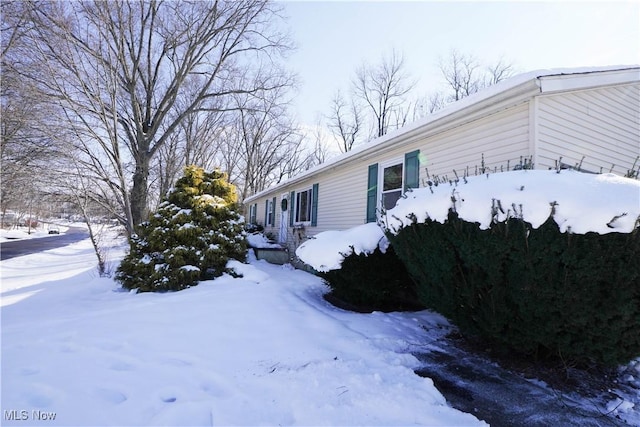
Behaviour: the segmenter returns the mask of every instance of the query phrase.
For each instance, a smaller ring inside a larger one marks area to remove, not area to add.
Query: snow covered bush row
[[[549,356],[612,364],[623,362],[640,355],[640,252],[639,222],[640,212],[640,181],[608,174],[594,175],[570,171],[535,171],[529,170],[479,176],[411,191],[392,210],[383,213],[381,224],[405,268],[392,271],[381,259],[389,243],[377,225],[367,224],[342,232],[334,231],[322,233],[302,245],[296,254],[329,281],[335,294],[358,305],[365,300],[382,307],[385,299],[403,289],[396,280],[407,271],[415,282],[420,303],[449,317],[470,335],[480,335],[497,346],[538,357]],[[372,294],[372,289],[385,291]]]
[[[448,317],[467,334],[479,336],[499,347],[524,353],[537,357],[548,356],[583,362],[614,364],[625,362],[640,355],[640,239],[638,224],[640,213],[640,181],[609,175],[589,175],[576,172],[523,171],[468,178],[467,182],[415,190],[384,215],[383,222],[392,245],[417,284],[420,301]]]

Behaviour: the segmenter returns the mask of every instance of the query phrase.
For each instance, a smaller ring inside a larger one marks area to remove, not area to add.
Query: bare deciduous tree
[[[374,116],[375,122],[374,136],[378,137],[384,135],[392,127],[397,127],[401,125],[394,116],[399,110],[405,101],[405,96],[415,85],[408,75],[405,69],[404,58],[394,50],[389,56],[384,56],[381,62],[376,66],[372,67],[365,65],[361,66],[356,72],[356,76],[353,82],[354,93],[361,99]],[[401,118],[405,114],[400,114]]]
[[[450,53],[448,58],[440,60],[439,67],[449,87],[450,93],[447,97],[446,101],[450,102],[457,101],[474,93],[483,88],[497,83],[512,75],[514,68],[512,64],[501,59],[495,64],[483,68],[480,62],[473,55],[461,53],[454,49]]]
[[[448,60],[441,60],[439,65],[440,69],[452,92],[448,100],[451,101],[457,101],[476,92],[480,88],[479,65],[478,61],[471,55],[463,54],[454,49],[450,53]]]
[[[267,0],[224,1],[220,2],[180,1],[132,1],[42,2],[30,3],[30,19],[34,24],[28,33],[31,43],[22,54],[46,66],[34,73],[24,70],[46,95],[64,109],[66,121],[77,129],[78,146],[84,157],[83,164],[91,170],[93,179],[104,183],[121,208],[120,218],[129,232],[146,217],[150,171],[153,159],[190,116],[201,111],[222,111],[228,109],[227,99],[230,94],[251,94],[279,87],[287,82],[272,66],[276,54],[288,49],[288,40],[272,28],[278,12]]]
[[[2,83],[0,87],[0,178],[1,182],[0,209],[4,217],[9,209],[14,211],[20,217],[34,213],[34,208],[42,207],[44,188],[48,181],[46,165],[58,151],[56,137],[65,134],[54,118],[58,112],[54,107],[41,100],[29,81],[21,76],[21,69],[27,64],[21,57],[21,53],[24,49],[25,37],[31,26],[28,20],[28,10],[22,2],[1,2],[0,5],[2,16],[1,57],[1,67]]]
[[[235,119],[231,122],[235,125],[226,134],[225,146],[221,151],[225,157],[227,170],[232,182],[240,187],[242,200],[249,195],[263,190],[269,185],[282,179],[283,174],[290,173],[291,162],[295,163],[302,138],[287,113],[288,102],[285,97],[286,87],[252,94],[234,94],[235,110]]]
[[[326,162],[329,158],[331,154],[330,152],[328,138],[323,126],[322,125],[319,119],[312,131],[306,134],[309,150],[310,151],[307,162],[307,169]]]
[[[333,97],[331,105],[331,111],[328,117],[328,126],[336,137],[340,151],[344,153],[350,151],[355,144],[362,125],[362,119],[360,109],[352,98],[348,103],[339,91]]]
[[[490,86],[496,84],[505,79],[512,76],[514,72],[515,67],[512,63],[508,62],[502,57],[499,61],[494,64],[487,67],[487,77],[486,75],[484,86]]]

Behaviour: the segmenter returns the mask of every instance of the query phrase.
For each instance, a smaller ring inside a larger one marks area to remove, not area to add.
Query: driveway
[[[558,390],[535,378],[526,378],[522,375],[503,368],[494,361],[480,354],[472,352],[463,347],[461,340],[445,337],[430,347],[430,351],[413,353],[421,362],[421,366],[415,371],[418,375],[431,378],[436,386],[454,408],[470,413],[494,427],[528,426],[543,427],[569,426],[582,427],[613,427],[630,425],[613,411],[607,411],[607,404],[621,395],[630,399],[640,397],[639,390],[617,381],[613,384],[617,388],[603,391],[596,387],[579,391],[564,391]],[[580,383],[589,383],[585,378],[579,378]]]

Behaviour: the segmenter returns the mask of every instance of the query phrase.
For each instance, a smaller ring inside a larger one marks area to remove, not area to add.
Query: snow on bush
[[[326,231],[318,234],[305,242],[297,248],[296,255],[304,262],[320,272],[326,272],[332,270],[340,269],[344,258],[352,254],[370,254],[378,248],[385,253],[389,243],[380,227],[373,222],[342,231]]]
[[[603,234],[614,232],[628,233],[634,230],[640,216],[640,181],[611,174],[590,174],[573,171],[552,171],[524,170],[469,177],[456,183],[433,185],[408,192],[405,198],[399,200],[397,206],[382,215],[383,226],[395,234],[402,228],[411,224],[414,218],[420,224],[428,218],[444,224],[451,208],[465,221],[478,223],[481,229],[487,229],[493,221],[502,222],[512,217],[523,219],[537,229],[552,215],[562,232],[581,234],[592,232]]]
[[[228,259],[244,260],[246,252],[245,234],[243,230],[243,218],[237,211],[237,197],[235,187],[229,183],[226,175],[219,171],[205,172],[202,168],[190,166],[185,168],[185,175],[177,181],[175,188],[166,197],[150,220],[138,226],[136,235],[132,236],[130,252],[121,263],[115,278],[127,289],[136,289],[140,292],[153,292],[176,291],[197,285],[199,281],[219,276],[224,273]]]

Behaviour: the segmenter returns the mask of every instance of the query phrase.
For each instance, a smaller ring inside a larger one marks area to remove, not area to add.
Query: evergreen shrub
[[[559,358],[577,363],[596,363],[614,365],[627,362],[640,354],[640,238],[638,227],[633,233],[585,234],[561,233],[552,216],[536,230],[523,220],[515,218],[495,223],[487,230],[481,230],[477,224],[459,219],[456,213],[451,212],[444,224],[430,220],[405,227],[395,235],[387,233],[398,255],[417,284],[418,294],[422,303],[451,319],[463,333],[481,337],[498,349],[517,352],[537,358]]]
[[[228,259],[244,261],[246,256],[246,244],[243,219],[239,213],[235,187],[228,182],[226,175],[219,171],[208,173],[201,168],[190,166],[185,169],[185,176],[180,178],[150,220],[137,227],[136,234],[130,239],[130,252],[123,260],[115,277],[126,289],[136,289],[140,292],[153,291],[157,292],[181,290],[196,285],[199,281],[213,278],[224,274]]]
[[[353,253],[345,257],[339,269],[317,273],[332,287],[328,300],[336,299],[350,308],[356,309],[360,311],[382,311],[387,312],[394,311],[417,310],[424,308],[418,299],[416,286],[392,248],[388,247],[384,253],[378,248],[368,255],[364,253],[357,254]]]

